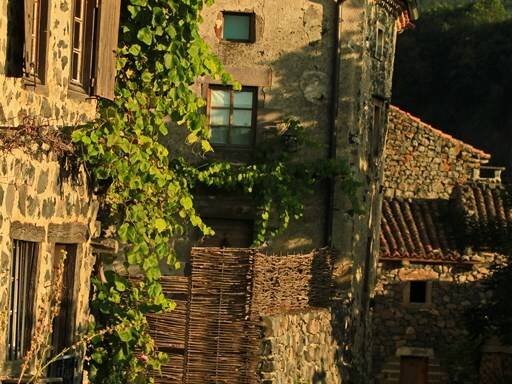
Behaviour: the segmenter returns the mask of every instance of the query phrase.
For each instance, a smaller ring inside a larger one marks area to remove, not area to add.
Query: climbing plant
[[[357,185],[351,178],[347,164],[331,162],[311,164],[298,164],[284,156],[239,166],[223,163],[209,163],[193,167],[161,144],[161,137],[170,135],[169,126],[184,126],[187,131],[186,143],[204,153],[213,150],[209,142],[210,132],[202,112],[205,102],[193,92],[191,86],[200,76],[210,76],[226,83],[231,80],[199,35],[200,10],[212,0],[125,0],[123,4],[117,70],[116,98],[114,102],[101,101],[98,121],[75,130],[72,137],[82,159],[90,173],[97,192],[103,195],[104,219],[115,225],[117,237],[123,243],[124,266],[137,271],[141,277],[135,281],[112,271],[92,280],[96,291],[91,306],[96,321],[91,326],[91,338],[88,368],[93,383],[152,383],[150,373],[158,369],[167,356],[157,352],[148,331],[147,313],[171,311],[175,304],[165,297],[159,282],[162,262],[180,268],[170,241],[183,235],[186,225],[196,227],[206,235],[213,234],[194,210],[193,188],[200,183],[220,188],[237,189],[256,196],[259,213],[257,242],[261,243],[287,226],[291,217],[299,217],[303,207],[302,198],[309,187],[325,176],[342,175],[346,192],[353,192]],[[271,226],[272,215],[278,217],[277,225]]]

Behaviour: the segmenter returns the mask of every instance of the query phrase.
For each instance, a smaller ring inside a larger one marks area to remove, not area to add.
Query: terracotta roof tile
[[[449,200],[412,200],[384,199],[382,213],[380,259],[406,259],[411,260],[449,262],[461,260],[452,226],[444,213],[449,204]]]

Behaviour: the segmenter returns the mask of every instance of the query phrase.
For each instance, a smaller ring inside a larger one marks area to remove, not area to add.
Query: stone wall
[[[94,261],[91,251],[90,240],[95,231],[95,222],[98,204],[89,190],[87,174],[81,167],[67,169],[46,144],[28,143],[29,153],[20,149],[0,152],[0,276],[7,276],[0,280],[0,324],[5,325],[8,317],[4,312],[8,309],[9,279],[11,265],[13,239],[38,242],[37,267],[34,328],[49,320],[49,298],[54,295],[55,283],[53,273],[55,243],[77,244],[74,302],[74,329],[79,332],[85,330],[89,315],[88,306],[90,278]],[[25,125],[27,117],[37,130],[42,125],[52,129],[83,124],[96,118],[96,100],[83,93],[69,89],[71,46],[72,12],[73,0],[49,0],[48,24],[49,28],[46,55],[46,67],[44,83],[28,81],[9,72],[8,51],[13,48],[21,51],[23,47],[23,36],[13,32],[14,19],[13,7],[21,5],[19,1],[0,1],[0,127],[10,129]],[[20,362],[6,362],[6,342],[1,342],[0,347],[0,376],[16,375]],[[6,326],[0,326],[0,340],[6,340]]]
[[[477,382],[478,369],[473,359],[478,345],[472,345],[465,323],[466,319],[465,315],[473,308],[485,303],[492,297],[492,293],[484,283],[491,274],[491,266],[504,263],[507,259],[499,254],[481,253],[478,263],[429,265],[419,264],[403,265],[399,262],[386,261],[379,263],[379,279],[375,293],[375,307],[373,313],[374,361],[374,375],[377,379],[377,383],[396,383],[399,376],[400,362],[397,354],[401,348],[415,348],[431,350],[432,354],[429,358],[429,383],[463,382],[468,384]],[[431,296],[426,303],[407,303],[405,297],[408,282],[415,280],[428,281],[427,296]]]
[[[423,198],[427,199],[436,198],[449,198],[453,188],[458,183],[463,184],[469,180],[473,180],[478,176],[473,170],[477,170],[490,159],[489,155],[428,125],[417,118],[392,106],[388,115],[388,133],[385,151],[384,185],[386,197]]]
[[[11,265],[12,239],[38,242],[38,255],[37,276],[35,290],[35,325],[49,320],[49,311],[45,309],[54,293],[55,283],[53,274],[54,256],[54,247],[56,243],[77,244],[77,259],[74,294],[76,313],[74,328],[78,331],[85,331],[87,326],[90,277],[94,262],[90,247],[90,240],[95,231],[95,221],[98,205],[89,192],[85,171],[81,169],[72,175],[67,176],[61,165],[54,155],[42,151],[34,155],[29,155],[18,149],[10,153],[2,153],[0,160],[0,275],[8,276]],[[9,279],[1,279],[0,284],[0,312],[4,313],[8,307]],[[17,365],[4,361],[3,357],[0,361],[0,375],[16,374]],[[0,356],[6,356],[6,345],[0,342]],[[5,341],[7,328],[1,327],[0,338]]]
[[[335,327],[341,326],[334,323],[330,310],[326,309],[300,313],[294,313],[262,317],[262,353],[260,365],[261,384],[307,384],[311,383],[320,384],[334,384],[341,383],[341,376],[337,364],[337,353],[338,347],[333,333]]]
[[[73,92],[68,89],[70,73],[71,40],[72,0],[50,0],[49,19],[49,24],[51,31],[48,36],[46,80],[44,85],[26,85],[25,79],[6,76],[8,40],[12,38],[17,38],[17,44],[23,44],[22,38],[8,35],[8,25],[12,20],[12,16],[9,11],[10,1],[1,1],[0,7],[0,126],[17,126],[22,123],[25,116],[36,117],[47,120],[53,125],[61,126],[65,125],[74,126],[88,121],[96,117],[96,101],[84,93]]]

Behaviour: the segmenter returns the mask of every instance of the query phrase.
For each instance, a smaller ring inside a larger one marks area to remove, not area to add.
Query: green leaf
[[[166,221],[164,219],[160,218],[159,218],[155,220],[154,225],[154,226],[157,230],[160,233],[166,230],[168,226]]]
[[[138,31],[137,36],[138,40],[142,41],[144,43],[149,46],[152,42],[153,40],[153,36],[151,30],[148,28],[150,27],[143,27]]]

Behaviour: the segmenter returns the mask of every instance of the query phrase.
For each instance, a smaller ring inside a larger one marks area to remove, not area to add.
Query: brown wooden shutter
[[[121,0],[101,0],[98,12],[96,28],[95,57],[93,95],[112,100],[114,99],[114,92],[116,69],[116,51],[118,43],[118,37]]]
[[[34,0],[24,0],[24,38],[25,42],[24,47],[24,71],[25,75],[29,75],[31,72],[31,65],[36,63],[33,63],[34,58],[32,58],[32,44],[36,43],[32,41],[32,30],[34,14]]]

